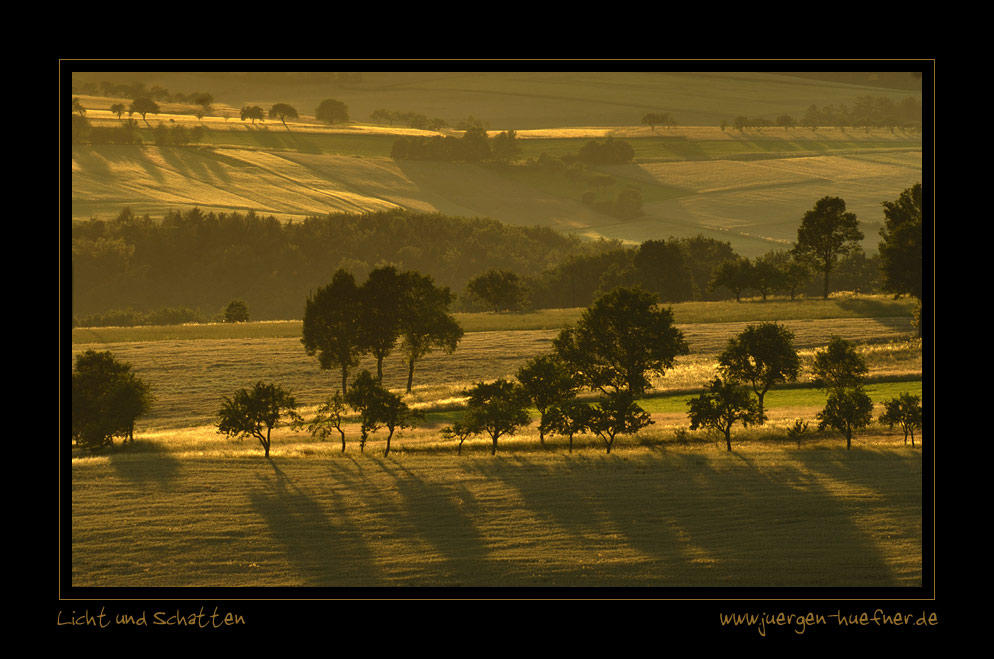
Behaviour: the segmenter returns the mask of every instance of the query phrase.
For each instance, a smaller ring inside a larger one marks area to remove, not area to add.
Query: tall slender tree
[[[463,336],[463,329],[449,312],[454,296],[447,287],[437,287],[431,277],[414,272],[405,272],[404,276],[405,282],[399,317],[401,344],[400,348],[408,363],[408,373],[406,391],[411,392],[416,362],[434,350],[440,350],[452,354]]]
[[[333,276],[331,283],[319,289],[315,295],[308,298],[305,308],[302,342],[308,355],[317,355],[321,369],[340,368],[342,392],[346,392],[350,369],[357,365],[364,344],[360,313],[361,305],[360,289],[351,273],[340,268]]]

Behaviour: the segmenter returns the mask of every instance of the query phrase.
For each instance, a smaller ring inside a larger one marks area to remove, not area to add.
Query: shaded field
[[[72,462],[72,586],[323,586],[328,587],[427,586],[921,586],[922,466],[919,451],[883,448],[850,451],[800,450],[746,450],[727,453],[687,449],[658,451],[632,450],[620,455],[515,455],[511,456],[341,455],[328,459],[247,457],[217,459],[151,454],[121,454]]]

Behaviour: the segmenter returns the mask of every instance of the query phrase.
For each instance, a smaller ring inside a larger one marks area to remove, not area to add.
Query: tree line
[[[854,128],[867,130],[874,128],[901,129],[920,132],[922,128],[922,110],[921,101],[914,97],[907,97],[898,102],[888,97],[876,97],[868,95],[857,97],[851,107],[844,104],[836,106],[831,104],[819,107],[815,104],[810,105],[802,116],[798,118],[786,113],[779,114],[774,119],[741,115],[735,117],[731,124],[734,129],[741,131],[748,128],[780,127],[785,130],[796,127],[801,127],[816,130],[821,127]],[[723,130],[729,124],[726,120],[722,125]]]
[[[223,399],[216,427],[222,435],[256,437],[268,459],[275,427],[286,423],[324,441],[337,434],[346,451],[346,424],[358,422],[360,453],[373,433],[386,428],[386,456],[396,429],[412,427],[425,416],[382,385],[382,357],[399,345],[410,361],[409,394],[416,359],[435,348],[453,352],[463,332],[446,311],[452,296],[421,274],[379,268],[362,287],[342,270],[306,304],[302,342],[325,369],[340,369],[342,387],[328,397],[309,421],[301,417],[293,393],[276,384],[260,382]],[[673,326],[672,310],[660,306],[656,297],[638,287],[618,287],[597,299],[574,326],[565,327],[554,340],[552,352],[531,358],[517,370],[516,378],[478,382],[463,392],[467,399],[461,418],[441,431],[442,438],[458,442],[458,454],[467,438],[483,436],[490,440],[491,454],[496,455],[499,441],[532,424],[528,408],[537,409],[539,442],[545,448],[547,435],[566,437],[571,453],[575,435],[596,435],[609,455],[618,437],[636,434],[654,422],[638,403],[656,378],[664,375],[689,348],[680,331]],[[727,451],[732,451],[732,427],[764,424],[766,418],[764,399],[773,386],[798,380],[801,363],[790,331],[776,322],[748,326],[717,356],[718,374],[701,394],[688,400],[689,430],[708,429],[724,437]],[[87,351],[77,357],[72,378],[72,442],[78,447],[96,451],[111,445],[115,435],[133,441],[134,421],[148,410],[153,400],[150,387],[132,374],[130,364],[117,362],[109,352]],[[813,367],[816,384],[828,394],[825,406],[816,416],[819,428],[840,432],[850,450],[855,433],[872,422],[873,403],[862,386],[869,368],[852,343],[833,336],[825,349],[816,352]],[[887,401],[878,422],[900,427],[906,440],[924,427],[920,397],[906,393]],[[377,376],[365,370],[348,379],[363,352],[377,357]],[[787,434],[800,443],[809,423],[799,418]]]

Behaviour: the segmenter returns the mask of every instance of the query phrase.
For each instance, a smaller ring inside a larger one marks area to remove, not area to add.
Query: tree
[[[241,300],[232,300],[225,309],[224,316],[224,322],[228,323],[245,322],[249,321],[249,313],[248,308],[245,302]]]
[[[830,390],[840,390],[861,385],[868,371],[868,367],[864,358],[856,350],[854,344],[838,336],[833,336],[824,350],[816,351],[813,369],[816,380],[823,389]]]
[[[85,117],[86,112],[81,103],[79,98],[72,98],[72,112],[76,113],[81,117]]]
[[[517,384],[502,378],[490,383],[479,382],[467,391],[468,398],[467,407],[460,431],[471,435],[487,433],[492,440],[492,455],[496,454],[499,437],[512,434],[519,428],[529,423],[530,419],[527,411],[528,399],[523,389]]]
[[[626,390],[611,391],[600,399],[596,405],[592,406],[585,413],[584,425],[591,431],[600,436],[605,443],[607,454],[610,454],[616,436],[622,434],[633,434],[653,423],[649,415],[635,403],[633,392]]]
[[[416,362],[432,351],[438,349],[452,354],[463,336],[463,329],[448,311],[454,297],[447,287],[436,287],[432,277],[413,272],[406,272],[405,279],[404,293],[400,306],[399,324],[401,341],[401,350],[408,362],[407,394],[411,392]]]
[[[277,103],[270,108],[269,115],[270,119],[279,119],[289,133],[290,131],[286,124],[287,119],[293,120],[298,118],[298,114],[295,108],[287,104],[281,103]]]
[[[657,308],[655,296],[638,287],[619,287],[597,299],[582,315],[576,326],[565,328],[553,342],[556,353],[578,374],[582,384],[606,392],[626,390],[636,396],[641,395],[649,386],[649,377],[662,374],[673,365],[676,356],[690,352],[681,332],[674,327],[671,309]]]
[[[519,276],[515,273],[504,270],[492,269],[471,279],[466,286],[467,293],[472,297],[492,308],[495,313],[503,311],[517,311],[525,308],[527,297],[527,289]]]
[[[742,293],[753,286],[753,266],[748,258],[737,257],[723,262],[714,270],[710,288],[713,290],[720,287],[724,287],[728,289],[735,295],[736,301],[740,303]]]
[[[797,122],[792,116],[785,114],[778,116],[775,121],[776,125],[784,127],[785,132],[788,129],[797,125]]]
[[[359,414],[360,420],[360,452],[364,452],[364,447],[371,433],[375,432],[382,424],[381,400],[383,389],[379,382],[366,370],[362,370],[356,375],[344,397],[345,403]]]
[[[370,352],[375,358],[377,365],[377,380],[382,382],[382,366],[384,358],[392,351],[401,333],[401,309],[406,280],[393,266],[385,266],[372,270],[360,291],[360,300],[361,350]]]
[[[517,159],[520,154],[520,148],[516,139],[516,133],[513,129],[509,131],[504,131],[495,135],[492,141],[492,158],[498,162],[505,164],[509,163]]]
[[[643,242],[635,253],[632,261],[639,281],[646,290],[657,295],[663,302],[681,302],[693,299],[694,285],[684,249],[676,241],[648,240]]]
[[[801,258],[807,259],[818,267],[824,274],[824,298],[828,298],[830,290],[829,277],[838,260],[851,252],[865,236],[859,228],[859,221],[854,213],[846,212],[846,203],[840,198],[827,196],[817,201],[813,209],[806,212],[799,227],[794,251]]]
[[[569,452],[572,453],[574,434],[588,431],[590,427],[592,408],[589,404],[576,398],[570,398],[553,405],[546,412],[547,419],[544,423],[546,432],[568,437],[569,445]]]
[[[158,114],[160,109],[157,103],[149,98],[144,97],[134,99],[129,108],[129,114],[138,113],[149,127],[146,117],[147,114]]]
[[[332,99],[325,99],[320,103],[315,112],[315,118],[326,123],[331,124],[347,122],[349,119],[347,106],[340,101]]]
[[[150,387],[133,373],[131,364],[117,361],[110,352],[86,351],[77,355],[71,379],[71,437],[77,446],[93,450],[98,450],[112,444],[114,435],[122,435],[126,441],[133,441],[134,424],[136,419],[148,411],[153,400]]]
[[[117,115],[119,120],[121,120],[123,115],[127,110],[126,106],[122,103],[115,103],[110,106],[109,110],[113,113]]]
[[[264,121],[265,117],[264,110],[258,106],[252,106],[250,107],[246,106],[241,109],[240,117],[242,121],[250,119],[254,126],[255,120]]]
[[[645,114],[642,118],[641,123],[644,125],[649,125],[654,133],[655,125],[666,125],[671,121],[669,113],[660,113],[653,112]]]
[[[824,410],[816,415],[819,420],[819,429],[832,428],[843,434],[847,442],[847,450],[851,449],[852,438],[856,430],[867,426],[872,421],[873,402],[860,385],[847,387],[833,390],[829,396]]]
[[[296,401],[290,392],[277,385],[260,382],[255,384],[251,390],[241,388],[230,398],[226,397],[218,414],[217,432],[229,436],[252,436],[258,439],[264,449],[265,457],[269,458],[272,431],[284,416],[290,417],[291,422],[299,422],[300,418],[296,411]]]
[[[719,368],[728,380],[743,382],[749,385],[757,396],[760,424],[763,418],[765,393],[775,384],[796,381],[800,372],[800,359],[797,351],[793,346],[793,333],[785,327],[777,323],[769,322],[758,325],[750,325],[737,336],[729,340],[728,345],[718,358]]]
[[[341,371],[342,391],[346,393],[349,370],[356,365],[363,346],[363,331],[360,320],[361,296],[352,274],[340,268],[334,275],[331,283],[319,289],[315,295],[307,300],[304,313],[302,342],[308,355],[317,355],[322,370],[337,366]]]
[[[920,302],[923,296],[923,234],[922,189],[921,183],[917,183],[913,186],[903,191],[897,200],[883,202],[885,219],[884,226],[880,231],[881,241],[878,247],[881,260],[882,287],[884,291],[898,295],[906,294],[915,297]]]
[[[915,429],[921,431],[923,427],[923,413],[920,396],[904,393],[897,397],[884,402],[885,412],[879,417],[880,423],[887,423],[891,429],[896,425],[900,426],[904,433],[904,441],[906,446],[910,434],[912,447],[915,447],[914,434]]]
[[[401,397],[391,392],[384,390],[379,399],[379,412],[383,425],[388,431],[384,456],[389,454],[392,436],[397,428],[414,428],[414,420],[424,420],[424,413],[419,410],[412,410],[407,404],[402,401]]]
[[[346,414],[348,407],[340,390],[336,390],[334,394],[326,399],[324,403],[317,409],[316,415],[307,426],[307,430],[312,436],[324,441],[330,436],[333,429],[340,434],[342,450],[344,454],[346,447],[346,437],[344,429]]]
[[[691,422],[690,429],[708,428],[721,432],[726,440],[726,450],[731,452],[731,428],[738,422],[742,422],[745,426],[762,423],[764,419],[757,400],[752,395],[748,388],[732,381],[716,378],[710,382],[707,392],[691,399],[688,403],[689,410],[688,415]]]
[[[555,354],[535,356],[517,371],[517,378],[526,394],[540,413],[539,432],[540,444],[544,447],[545,433],[549,431],[551,419],[549,413],[553,407],[575,397],[578,387],[577,379],[571,369]]]
[[[475,434],[467,425],[457,421],[450,426],[442,429],[441,436],[445,439],[454,439],[459,441],[457,454],[461,456],[461,449],[463,444],[467,439]]]

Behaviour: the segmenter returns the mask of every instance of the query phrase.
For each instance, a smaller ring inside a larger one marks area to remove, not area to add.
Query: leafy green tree
[[[916,429],[921,431],[923,427],[923,413],[920,396],[904,393],[897,397],[884,402],[885,412],[879,417],[880,423],[887,423],[889,427],[900,426],[904,433],[904,441],[906,446],[910,434],[912,447],[915,447],[914,434]]]
[[[906,294],[914,297],[921,301],[923,296],[923,234],[922,189],[921,183],[917,183],[913,186],[903,191],[897,200],[883,202],[885,219],[884,226],[880,231],[881,241],[878,247],[881,259],[882,286],[884,291],[899,295]]]
[[[731,429],[737,421],[746,426],[763,423],[763,415],[758,403],[748,388],[733,381],[716,378],[710,382],[706,392],[692,399],[688,402],[691,431],[700,428],[708,428],[721,432],[726,440],[726,450],[731,452]]]
[[[565,328],[553,342],[555,351],[578,375],[582,384],[606,392],[626,390],[635,396],[643,394],[650,384],[649,377],[660,375],[673,366],[676,356],[690,352],[681,332],[674,327],[672,310],[657,307],[655,296],[638,287],[629,288],[619,287],[599,298],[582,315],[576,326]]]
[[[296,411],[296,401],[290,392],[277,385],[260,382],[255,383],[252,389],[238,389],[230,399],[226,397],[218,414],[217,432],[229,436],[251,436],[257,438],[264,449],[265,457],[269,458],[272,430],[277,427],[283,417],[288,417],[291,423],[299,422],[300,418]]]
[[[109,110],[113,113],[117,115],[119,120],[121,120],[123,115],[127,110],[126,106],[122,103],[115,103],[110,106]]]
[[[464,333],[462,328],[449,312],[454,296],[447,287],[436,287],[432,277],[413,272],[406,272],[405,279],[404,293],[400,306],[399,322],[401,342],[400,350],[408,361],[407,393],[411,392],[416,362],[434,350],[442,350],[448,353],[454,352]]]
[[[601,437],[606,446],[606,453],[610,454],[615,439],[618,435],[627,434],[633,434],[653,423],[649,414],[636,404],[633,393],[628,390],[617,390],[606,394],[581,417],[586,428]]]
[[[750,274],[750,287],[759,291],[763,301],[767,301],[767,296],[774,291],[785,289],[785,274],[772,259],[765,255],[757,258],[753,264]]]
[[[346,437],[344,429],[348,407],[341,391],[337,389],[334,394],[326,399],[318,408],[315,416],[307,425],[308,432],[314,437],[324,441],[330,436],[333,430],[339,434],[343,453],[346,449]],[[297,427],[301,427],[305,424],[300,422]]]
[[[516,139],[516,133],[513,129],[496,134],[492,140],[492,146],[491,150],[492,158],[498,162],[506,164],[515,161],[520,155],[520,148]]]
[[[302,342],[308,355],[317,355],[321,369],[329,369],[336,366],[341,370],[342,391],[346,393],[349,370],[357,365],[364,343],[360,312],[362,300],[360,290],[350,272],[340,268],[332,278],[332,282],[318,290],[314,296],[308,298],[305,308]]]
[[[472,435],[487,433],[492,441],[492,455],[496,455],[498,440],[501,436],[514,434],[519,428],[528,424],[530,420],[527,410],[528,398],[523,389],[517,384],[502,378],[490,383],[479,382],[467,391],[468,399],[467,406],[460,431]]]
[[[384,358],[393,350],[402,331],[401,324],[402,308],[406,285],[406,279],[392,266],[382,266],[371,271],[366,282],[360,289],[360,301],[361,349],[374,355],[377,365],[377,380],[382,382],[382,366]]]
[[[858,246],[864,235],[859,228],[859,222],[855,214],[847,211],[845,201],[840,198],[827,196],[817,201],[814,208],[806,212],[799,227],[794,251],[800,258],[808,260],[821,270],[824,276],[824,298],[828,298],[830,291],[830,275],[839,259],[847,255]]]
[[[362,452],[370,433],[374,432],[382,426],[388,430],[384,455],[389,455],[392,437],[397,429],[414,427],[414,420],[425,418],[422,412],[412,409],[397,395],[384,388],[378,380],[373,378],[369,372],[364,370],[357,375],[348,392],[344,397],[344,402],[357,411],[360,417],[360,451]]]
[[[77,447],[98,450],[112,444],[114,435],[122,435],[126,441],[133,441],[134,421],[149,410],[153,399],[150,387],[135,375],[130,364],[117,361],[110,352],[88,350],[76,356],[71,382],[71,436]]]
[[[574,436],[578,433],[584,433],[590,429],[591,415],[593,409],[591,405],[576,398],[570,398],[555,404],[548,409],[546,415],[548,419],[544,422],[546,432],[567,437],[569,442],[569,452],[572,453]]]
[[[319,120],[329,124],[343,123],[349,121],[348,109],[346,105],[340,101],[333,99],[325,99],[320,103],[315,112],[315,117]]]
[[[289,133],[290,132],[288,127],[286,124],[286,120],[293,120],[299,117],[297,110],[294,107],[284,103],[277,103],[272,106],[269,111],[269,117],[272,119],[279,119]]]
[[[419,410],[411,409],[397,394],[384,390],[380,396],[378,409],[383,425],[388,431],[384,456],[389,454],[392,438],[396,430],[402,428],[414,428],[416,420],[424,420],[424,413]]]
[[[796,296],[797,290],[811,281],[813,274],[808,264],[797,259],[791,251],[785,250],[774,250],[756,259],[756,263],[762,270],[758,276],[759,282],[764,282],[776,291],[787,292],[793,301]]]
[[[146,125],[150,127],[146,118],[147,114],[158,114],[160,109],[157,103],[151,99],[146,97],[142,97],[134,99],[129,108],[129,113],[132,114],[136,113],[141,116]]]
[[[693,299],[694,285],[686,254],[677,241],[647,240],[642,243],[634,254],[633,263],[639,283],[648,291],[657,295],[663,302],[681,302]]]
[[[555,406],[563,403],[575,397],[579,386],[577,379],[571,369],[555,354],[536,356],[518,369],[517,378],[525,392],[540,414],[539,431],[540,445],[545,446],[545,435],[550,429],[550,410]]]
[[[652,112],[645,114],[642,118],[641,123],[644,125],[649,125],[654,133],[655,125],[667,125],[670,120],[670,113],[665,113]]]
[[[828,390],[840,390],[861,385],[868,372],[868,368],[865,358],[857,352],[854,344],[838,336],[833,336],[824,350],[816,351],[813,367],[815,378],[821,388]]]
[[[358,413],[360,420],[360,452],[364,452],[364,447],[370,435],[381,427],[383,423],[383,414],[382,410],[384,389],[378,381],[366,370],[362,370],[356,375],[344,397],[344,402]]]
[[[254,126],[256,120],[264,121],[265,117],[264,110],[258,106],[246,106],[241,109],[240,116],[242,121],[251,120]]]
[[[442,438],[448,440],[458,440],[458,445],[457,454],[461,456],[461,450],[462,446],[466,440],[476,434],[469,426],[461,422],[457,421],[450,426],[443,428],[441,432]]]
[[[847,439],[847,450],[851,449],[852,437],[856,431],[869,425],[872,419],[873,403],[860,384],[832,390],[829,396],[824,409],[816,415],[819,420],[819,429],[831,428],[837,430]]]
[[[473,298],[493,309],[496,314],[502,311],[520,311],[527,305],[527,289],[522,279],[516,273],[504,270],[492,269],[471,279],[466,286],[467,293]]]
[[[735,296],[737,302],[740,302],[742,293],[749,288],[753,287],[753,266],[749,258],[740,258],[724,261],[714,270],[710,288],[712,290],[722,287],[729,289]]]
[[[764,414],[764,396],[774,384],[796,381],[800,372],[800,359],[797,351],[793,346],[793,333],[782,325],[772,322],[756,325],[750,325],[737,336],[729,340],[727,347],[718,357],[719,370],[724,374],[727,380],[743,382],[749,385],[757,396],[760,424]]]
[[[225,309],[224,314],[224,322],[228,323],[247,322],[249,319],[249,311],[246,303],[241,300],[232,300]]]

